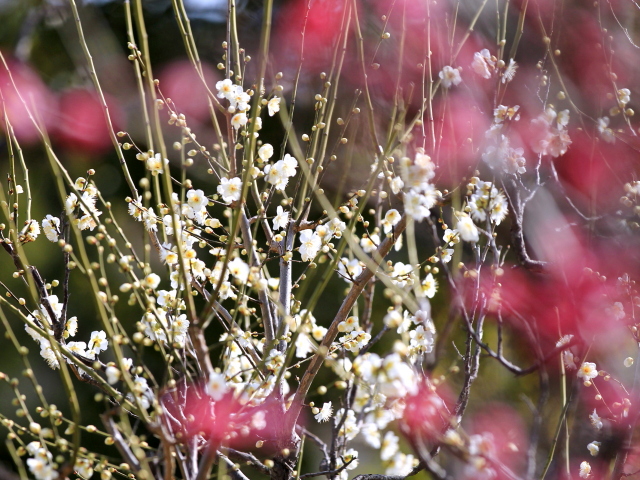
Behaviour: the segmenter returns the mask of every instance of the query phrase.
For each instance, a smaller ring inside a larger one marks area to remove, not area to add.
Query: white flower
[[[157,231],[157,217],[154,212],[152,207],[143,212],[142,217],[145,227],[147,231]]]
[[[589,362],[583,362],[579,369],[577,374],[578,378],[582,378],[586,381],[590,381],[598,376],[598,371],[595,363]]]
[[[66,346],[73,353],[78,354],[82,356],[87,356],[86,353],[86,343],[84,342],[77,342],[73,341],[75,342],[68,342]],[[70,361],[67,362],[71,363]]]
[[[439,72],[439,76],[442,81],[443,88],[450,88],[453,84],[453,86],[457,86],[462,81],[459,70],[455,69],[450,66],[446,66]]]
[[[601,444],[602,443],[595,441],[591,441],[587,446],[587,448],[592,456],[596,456],[599,452],[599,448]]]
[[[248,121],[248,120],[247,116],[245,112],[240,112],[238,113],[237,113],[232,117],[231,122],[232,126],[237,130],[246,125]]]
[[[192,189],[188,191],[186,196],[188,205],[196,212],[201,210],[207,206],[208,200],[206,196],[203,191],[199,189],[198,190]]]
[[[233,95],[234,89],[234,85],[230,79],[226,79],[216,83],[216,88],[218,91],[218,98],[225,98],[229,99]]]
[[[94,356],[102,351],[105,351],[108,347],[108,342],[106,339],[106,333],[103,331],[92,331],[90,339],[88,343],[88,347],[87,356],[90,358],[94,358]]]
[[[149,273],[145,278],[143,284],[147,287],[155,290],[158,286],[160,282],[160,278],[157,274],[153,273]]]
[[[37,221],[33,220],[27,220],[26,225],[23,229],[21,233],[22,241],[25,242],[35,241],[35,240],[40,233],[40,226]]]
[[[106,377],[107,375],[107,380],[110,385],[113,385],[118,382],[121,376],[121,373],[119,369],[113,366],[108,366],[105,371]]]
[[[78,200],[77,196],[73,193],[70,193],[67,197],[65,201],[65,211],[68,216],[71,216],[74,212],[75,210],[78,206]]]
[[[77,333],[78,325],[77,317],[73,315],[73,317],[68,318],[65,325],[64,338],[73,337]]]
[[[263,145],[262,145],[258,151],[258,155],[260,159],[264,162],[268,161],[273,155],[274,151],[273,146],[267,143]]]
[[[242,191],[242,181],[239,177],[235,177],[231,179],[226,178],[222,178],[220,183],[217,188],[217,192],[221,195],[223,202],[227,204],[240,200],[241,195]]]
[[[410,346],[417,350],[415,351],[429,353],[433,350],[435,329],[434,329],[432,324],[428,324],[426,330],[423,325],[419,325],[416,329],[409,332],[410,338]]]
[[[249,110],[249,106],[250,96],[243,90],[241,86],[237,85],[233,87],[233,91],[229,99],[230,105],[237,110],[241,112],[245,112]]]
[[[86,458],[77,458],[74,467],[75,472],[80,476],[85,479],[90,479],[94,472],[92,466],[92,464],[90,460]]]
[[[479,52],[474,53],[474,57],[471,66],[475,73],[484,78],[489,79],[495,67],[496,62],[491,58],[491,55],[488,49],[484,49]]]
[[[630,101],[630,90],[626,88],[624,88],[617,91],[618,102],[621,108],[624,108]]]
[[[276,215],[273,220],[273,226],[274,230],[286,229],[289,221],[289,212],[284,210],[282,206],[278,206],[277,209]]]
[[[388,210],[382,223],[385,233],[389,233],[399,222],[401,218],[401,214],[395,209]]]
[[[400,439],[391,431],[387,431],[382,442],[380,454],[381,459],[385,461],[390,459],[395,456],[399,449],[398,443]]]
[[[46,361],[49,366],[53,369],[59,368],[59,363],[55,354],[55,353],[51,347],[49,341],[43,339],[41,343],[41,349],[40,354]]]
[[[363,237],[360,242],[360,245],[365,253],[371,253],[375,251],[380,243],[380,239],[377,234],[373,234],[367,237]]]
[[[228,390],[228,388],[224,374],[218,373],[213,373],[210,378],[206,386],[206,393],[215,401],[220,401]]]
[[[333,411],[332,403],[330,402],[326,402],[316,415],[313,417],[319,422],[325,422],[329,420],[329,418],[331,418]]]
[[[580,465],[579,476],[582,478],[588,478],[591,472],[591,468],[590,464],[586,461],[583,461]]]
[[[405,213],[410,216],[416,221],[419,222],[430,216],[430,208],[434,206],[436,200],[435,195],[423,195],[412,190],[406,194],[404,199]]]
[[[271,184],[275,185],[276,189],[281,191],[285,189],[288,182],[289,178],[295,176],[298,163],[296,159],[289,154],[285,154],[285,157],[281,160],[277,161],[274,165],[265,167],[265,171],[268,175],[266,180]]]
[[[319,235],[315,232],[309,229],[307,230],[303,230],[300,235],[300,239],[301,245],[299,249],[303,261],[308,261],[313,260],[319,251],[322,246],[322,242]]]
[[[607,311],[609,313],[617,320],[621,320],[625,318],[625,316],[624,305],[620,302],[615,302],[612,307],[608,308]]]
[[[603,423],[601,418],[597,413],[595,408],[593,412],[588,416],[593,427],[599,430],[603,428]]]
[[[280,110],[280,98],[276,96],[275,96],[268,101],[268,110],[269,116],[272,116]]]
[[[342,277],[345,281],[350,282],[361,274],[363,269],[358,259],[356,258],[349,260],[345,258],[341,258],[338,264],[338,271]]]
[[[453,249],[443,249],[441,253],[441,259],[442,263],[447,263],[451,261],[454,251]]]
[[[52,242],[57,242],[59,238],[60,219],[51,215],[47,215],[42,221],[42,228],[47,239]]]
[[[609,127],[610,119],[606,116],[597,119],[597,129],[600,134],[605,141],[609,143],[615,143],[615,136],[613,130]]]
[[[422,288],[422,293],[429,298],[433,298],[437,290],[438,284],[437,280],[433,277],[432,273],[429,273],[421,284]]]
[[[575,358],[573,354],[570,350],[566,350],[562,352],[562,358],[565,368],[572,371],[577,369],[577,366],[575,362]]]
[[[508,66],[506,68],[503,73],[502,78],[502,84],[507,83],[512,81],[515,75],[518,66],[514,60],[510,59]]]
[[[168,159],[162,160],[160,153],[156,153],[153,157],[147,158],[146,165],[148,169],[154,176],[158,174],[162,174],[164,165],[168,164]]]
[[[472,219],[467,215],[461,215],[456,224],[456,229],[459,233],[462,240],[469,242],[479,242],[479,233],[477,228]]]
[[[250,270],[249,265],[240,258],[236,256],[228,265],[228,269],[231,274],[237,279],[239,283],[243,284],[246,283],[249,276]]]
[[[384,324],[389,328],[394,329],[401,327],[404,319],[403,315],[396,309],[392,309],[392,310],[388,312],[383,319]]]
[[[624,366],[628,368],[632,366],[634,363],[634,359],[631,357],[627,357],[624,361]]]
[[[390,186],[393,193],[397,195],[402,189],[404,187],[404,183],[401,177],[395,176],[390,182]]]

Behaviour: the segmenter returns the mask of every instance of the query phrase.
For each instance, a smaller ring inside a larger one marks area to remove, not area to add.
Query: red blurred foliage
[[[206,392],[205,388],[198,384],[188,384],[182,381],[175,389],[166,391],[160,398],[160,403],[166,414],[165,417],[171,432],[180,441],[187,441],[198,435],[217,448],[221,445],[243,450],[252,450],[258,440],[277,440],[282,424],[282,403],[270,398],[258,406],[242,405],[231,391],[218,401],[214,401]]]
[[[611,144],[600,141],[595,143],[584,131],[572,130],[570,134],[572,141],[572,145],[563,156],[554,161],[557,171],[562,182],[568,189],[571,196],[575,198],[575,193],[579,194],[584,204],[596,201],[599,208],[611,208],[616,206],[623,191],[623,185],[629,179],[628,175],[637,163],[637,151],[632,146],[620,141]],[[619,191],[621,195],[611,195],[611,191]]]
[[[96,93],[85,89],[71,89],[61,93],[59,103],[58,121],[53,132],[53,137],[60,145],[69,150],[92,154],[102,154],[111,148],[112,144],[100,99]],[[115,99],[106,95],[106,100],[113,128],[117,131],[124,125],[124,115]]]
[[[165,97],[172,100],[178,112],[186,115],[189,122],[201,122],[209,118],[208,96],[207,87],[211,92],[216,93],[215,85],[218,80],[222,80],[222,76],[215,71],[208,63],[202,63],[202,72],[206,86],[189,61],[175,61],[162,69],[158,76],[160,83],[159,87]]]
[[[528,439],[521,415],[509,405],[502,403],[493,403],[487,405],[483,405],[482,410],[476,413],[470,420],[471,428],[467,429],[477,435],[481,435],[490,440],[492,447],[489,457],[513,471],[520,471],[526,460],[526,455],[528,448]],[[503,471],[496,469],[497,479],[508,478]]]
[[[301,34],[304,29],[304,60],[305,70],[316,73],[327,68],[331,63],[334,43],[341,29],[342,20],[345,3],[341,0],[324,0],[320,2],[310,2],[310,9],[307,8],[309,3],[305,0],[294,0],[285,5],[279,13],[279,22],[274,29],[275,34],[273,44],[281,47],[276,54],[280,57],[277,64],[283,63],[295,67],[299,62],[302,45],[302,38]]]
[[[405,409],[399,423],[401,431],[413,444],[417,441],[424,442],[429,442],[439,439],[445,430],[453,413],[451,409],[453,404],[450,393],[444,386],[439,385],[437,392],[429,379],[425,378],[421,381],[415,394],[405,397]]]
[[[11,74],[0,63],[0,89],[4,103],[4,109],[0,108],[1,128],[5,131],[4,111],[5,109],[18,141],[32,143],[39,141],[40,135],[34,121],[38,122],[48,130],[53,124],[55,113],[57,109],[56,99],[54,95],[30,67],[5,56]],[[30,118],[28,110],[34,115],[34,120]],[[14,87],[11,78],[19,90],[19,94]]]

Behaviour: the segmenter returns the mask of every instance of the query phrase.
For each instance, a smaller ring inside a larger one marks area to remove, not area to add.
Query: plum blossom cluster
[[[488,144],[485,151],[482,155],[483,161],[493,169],[500,171],[507,174],[524,174],[526,171],[526,162],[523,148],[512,148],[510,138],[506,133],[509,129],[510,123],[519,121],[518,106],[509,107],[500,105],[494,109],[493,123],[485,134]]]
[[[495,187],[492,182],[486,182],[481,180],[477,177],[473,177],[467,187],[467,207],[470,217],[477,222],[485,222],[489,221],[491,224],[498,225],[505,219],[508,213],[508,206],[507,199],[504,194]],[[474,237],[473,230],[467,222],[468,237]]]
[[[570,137],[566,128],[569,122],[570,117],[569,110],[563,110],[557,113],[553,106],[549,105],[544,112],[531,122],[532,132],[532,142],[531,146],[534,152],[544,155],[549,155],[553,157],[558,157],[565,154],[572,142]]]
[[[430,156],[422,152],[418,151],[415,155],[413,162],[408,156],[401,159],[400,172],[400,176],[391,177],[387,179],[394,194],[398,194],[401,190],[404,194],[404,205],[405,213],[416,221],[419,222],[430,216],[430,210],[436,203],[441,194],[431,182],[435,176],[435,165],[432,161]]]
[[[25,331],[41,346],[40,354],[46,361],[51,368],[55,369],[59,368],[59,356],[61,351],[55,352],[51,342],[57,343],[54,339],[54,326],[61,322],[63,306],[56,295],[47,295],[46,300],[46,307],[43,303],[26,318],[30,323],[25,324]],[[108,348],[108,342],[104,331],[93,331],[88,342],[78,341],[66,341],[67,339],[76,335],[78,328],[78,318],[74,316],[68,318],[65,323],[62,335],[62,343],[72,355],[77,355],[84,359],[94,360],[102,352]],[[69,364],[73,362],[67,354],[66,359]]]

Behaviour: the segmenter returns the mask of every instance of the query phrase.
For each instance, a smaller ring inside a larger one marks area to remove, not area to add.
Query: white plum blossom
[[[60,219],[51,215],[47,215],[42,221],[42,228],[47,239],[52,242],[57,242],[59,238],[60,230]]]
[[[207,206],[208,200],[203,190],[190,189],[187,193],[187,203],[191,209],[196,212],[201,210]]]
[[[274,230],[286,229],[289,221],[289,211],[285,211],[282,206],[278,206],[276,211],[276,215],[273,220],[273,226]]]
[[[266,143],[259,148],[258,152],[258,156],[261,161],[264,162],[268,161],[273,155],[274,151],[273,146],[270,144]]]
[[[609,143],[615,143],[615,136],[613,130],[609,126],[610,121],[609,117],[605,117],[597,118],[597,129],[599,133],[604,140]]]
[[[228,390],[228,386],[226,382],[225,375],[221,373],[213,373],[209,378],[209,380],[206,386],[206,392],[214,401],[218,401],[222,399]]]
[[[143,283],[145,286],[154,290],[159,286],[161,278],[156,274],[154,273],[150,273],[144,278],[144,282]]]
[[[249,265],[245,262],[239,257],[235,257],[228,265],[228,270],[231,275],[241,284],[246,283],[248,279],[250,271]]]
[[[599,448],[601,444],[602,443],[595,441],[591,441],[587,446],[587,448],[592,456],[597,456],[599,452]]]
[[[220,182],[217,188],[217,191],[221,196],[224,203],[229,204],[233,202],[239,201],[241,196],[242,190],[242,181],[239,177],[235,177],[231,179],[225,178],[223,177]]]
[[[155,176],[159,174],[162,174],[164,169],[164,165],[167,165],[169,162],[167,158],[163,160],[160,153],[156,153],[154,156],[150,156],[146,161],[146,165],[148,170]]]
[[[361,238],[360,245],[365,253],[371,253],[375,251],[378,247],[380,243],[380,239],[377,234],[373,234],[366,237]]]
[[[454,68],[450,66],[446,66],[439,72],[439,76],[442,81],[442,86],[447,89],[452,86],[456,86],[460,84],[462,80],[460,74],[459,70]]]
[[[460,213],[456,226],[456,230],[458,231],[462,240],[469,242],[479,242],[479,233],[477,228],[472,219],[468,215]]]
[[[582,478],[587,478],[590,476],[591,472],[591,467],[589,463],[586,461],[584,461],[580,464],[579,475]]]
[[[349,260],[345,258],[341,258],[338,264],[338,271],[343,279],[350,283],[354,279],[358,277],[362,272],[363,268],[358,259],[356,258]]]
[[[296,159],[287,153],[282,160],[277,161],[274,165],[268,166],[265,169],[265,174],[267,174],[267,181],[275,186],[276,190],[283,191],[286,187],[290,177],[295,176],[298,163]]]
[[[246,125],[248,121],[248,118],[245,112],[237,112],[231,119],[231,125],[237,130]]]
[[[518,67],[517,63],[511,58],[509,62],[502,75],[501,83],[506,83],[511,82],[515,76],[516,71]]]
[[[389,209],[385,215],[385,217],[382,222],[383,227],[385,234],[389,233],[399,222],[401,218],[401,214],[395,209]]]
[[[448,263],[451,261],[454,251],[453,249],[443,249],[440,254],[442,263]]]
[[[383,439],[381,446],[380,456],[383,461],[389,460],[396,455],[399,450],[399,440],[398,436],[391,431],[387,431]]]
[[[308,261],[313,260],[319,251],[322,246],[322,242],[320,237],[317,232],[308,229],[304,230],[300,233],[300,240],[301,244],[299,250],[303,261]]]
[[[234,92],[234,85],[230,79],[226,79],[216,83],[216,88],[218,91],[218,98],[225,98],[229,100],[233,96]]]
[[[280,109],[280,98],[276,96],[274,96],[269,100],[267,105],[268,107],[268,112],[269,116],[274,116]]]
[[[578,378],[582,378],[585,381],[590,381],[598,376],[598,371],[595,363],[589,362],[583,362],[579,369],[577,374]]]
[[[603,428],[603,423],[601,418],[597,413],[596,409],[594,409],[592,413],[589,416],[590,421],[593,427],[599,430]]]
[[[557,157],[565,153],[572,142],[565,128],[569,120],[569,110],[564,110],[558,114],[552,107],[548,107],[545,112],[531,122],[532,128],[532,148],[534,152],[544,155],[550,155],[553,157]]]
[[[483,78],[489,79],[495,69],[496,61],[491,55],[488,49],[483,49],[479,52],[474,53],[473,62],[472,60],[471,66],[474,72]]]
[[[318,422],[324,422],[328,421],[331,417],[333,412],[332,402],[325,402],[322,407],[314,417]]]
[[[618,103],[620,107],[620,108],[624,108],[630,101],[630,90],[626,88],[625,88],[617,90],[617,95]]]
[[[87,357],[94,359],[96,355],[100,353],[108,348],[108,342],[106,338],[106,332],[102,331],[92,331],[90,339],[88,343]]]
[[[432,273],[429,273],[425,278],[421,284],[424,295],[429,298],[433,298],[437,290],[438,284],[436,279],[434,278]]]
[[[430,196],[419,193],[412,190],[405,194],[404,201],[405,213],[411,217],[416,221],[419,222],[430,215],[430,210],[435,204],[435,196]]]

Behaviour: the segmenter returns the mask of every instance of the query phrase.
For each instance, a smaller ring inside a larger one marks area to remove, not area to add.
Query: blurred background
[[[532,171],[536,159],[528,142],[527,124],[543,111],[543,104],[554,103],[558,109],[571,108],[568,98],[583,114],[582,118],[572,111],[572,147],[557,165],[559,184],[551,182],[532,209],[539,212],[528,225],[534,255],[577,269],[596,265],[613,281],[624,273],[638,274],[637,238],[624,222],[619,201],[626,182],[638,179],[638,134],[621,115],[611,119],[618,141],[605,145],[594,138],[595,120],[609,112],[617,88],[630,88],[633,104],[639,83],[640,55],[634,39],[639,10],[630,2],[612,2],[602,16],[591,2],[531,1],[516,59],[521,67],[500,102],[521,107],[522,118],[512,143],[525,149]],[[23,94],[37,110],[58,155],[72,178],[85,175],[89,168],[96,170],[95,182],[105,198],[122,199],[128,194],[87,70],[68,2],[61,0],[0,0],[0,47]],[[479,169],[490,176],[494,174],[479,162],[484,133],[491,124],[495,85],[482,84],[469,68],[474,53],[482,48],[496,49],[496,7],[485,8],[465,45],[455,53],[449,38],[462,39],[481,2],[477,0],[459,3],[440,2],[433,5],[432,57],[436,74],[445,65],[462,66],[463,86],[433,103],[443,146],[436,157],[442,188],[449,188]],[[304,64],[296,105],[296,130],[304,133],[313,122],[313,95],[323,88],[320,73],[330,67],[332,36],[339,27],[341,1],[277,0],[275,4],[272,49],[268,77],[282,70],[285,96],[290,93],[300,57],[300,32],[309,5]],[[375,107],[384,112],[394,103],[400,32],[405,29],[408,36],[401,61],[403,93],[408,117],[418,112],[426,47],[425,2],[396,2],[410,12],[403,18],[392,14],[386,29],[393,34],[390,42],[379,48],[375,45],[395,2],[365,0],[358,2],[371,65],[369,81]],[[116,129],[128,131],[136,141],[143,141],[141,111],[127,45],[125,12],[121,1],[85,0],[80,9],[85,33]],[[486,362],[474,387],[466,425],[471,432],[489,431],[517,447],[511,468],[522,467],[541,379],[537,374],[517,378],[498,365]],[[165,96],[172,98],[204,145],[215,143],[203,88],[189,65],[170,0],[143,1],[153,70]],[[546,348],[558,341],[556,313],[561,310],[572,326],[588,310],[601,312],[589,302],[596,290],[585,287],[578,296],[560,280],[509,276],[521,289],[514,293],[531,321],[548,321],[538,341]],[[28,164],[34,198],[34,219],[62,210],[38,135],[10,87],[6,70],[0,67],[0,86]],[[223,77],[217,68],[226,34],[226,0],[184,0],[210,89]],[[450,342],[463,349],[465,334],[460,323],[452,323],[449,295],[441,278],[442,289],[431,304],[438,332],[446,326],[447,344],[432,375],[446,379],[453,398],[459,392],[462,366]],[[354,120],[353,174],[344,181],[339,169],[327,172],[328,195],[357,187],[369,163],[365,118]],[[239,28],[241,43],[247,53],[256,56],[262,6],[259,0],[239,1]],[[58,248],[42,240],[25,247],[30,260],[47,280],[59,278],[62,263]],[[549,402],[544,406],[540,452],[546,451],[560,412],[558,367],[549,366]],[[337,116],[348,115],[357,88],[362,88],[361,73],[356,67],[355,44],[350,42]],[[73,277],[70,313],[81,319],[81,332],[99,328],[83,279]],[[594,351],[616,351],[610,366],[622,380],[631,383],[630,371],[621,369],[618,360],[634,353],[634,346],[625,335],[612,334]],[[31,363],[49,401],[68,411],[58,379],[36,354]],[[526,368],[534,358],[521,327],[514,327],[505,344],[505,356]],[[328,325],[347,285],[338,279],[329,288],[315,315],[321,325]],[[77,384],[86,423],[102,424],[97,415],[104,408],[90,386]],[[20,377],[23,365],[8,339],[0,337],[0,370],[12,377]],[[591,434],[587,422],[578,422],[574,433],[576,458],[583,456]],[[542,37],[549,34],[558,52],[554,59],[564,83],[543,80],[553,70]],[[523,2],[515,0],[505,16],[509,52]],[[598,219],[574,229],[575,210],[563,199],[565,195]],[[265,125],[260,137],[276,146],[281,144],[283,130],[273,121]],[[364,448],[358,472],[374,473],[376,452]],[[604,314],[587,322],[592,340],[612,320]],[[11,395],[7,385],[0,385],[0,411],[12,417]],[[418,231],[420,254],[431,255],[433,246],[428,230]],[[130,227],[125,201],[113,200],[114,214]],[[0,138],[0,175],[8,172],[6,138]],[[388,306],[380,293],[375,303],[375,320],[380,322]],[[134,181],[145,176],[143,164],[133,161],[129,165]],[[86,436],[88,450],[108,451],[97,437]],[[13,318],[20,342],[36,351],[36,347]],[[0,446],[0,463],[11,469],[12,462],[2,442]],[[573,414],[585,419],[592,406],[586,400]],[[194,177],[195,188],[214,189],[204,176]],[[0,256],[0,272],[12,269],[8,254]],[[495,323],[489,323],[486,332],[489,343],[495,341]],[[394,339],[388,337],[375,348],[388,352]],[[174,130],[166,129],[167,145],[179,139]],[[508,239],[509,225],[506,221],[499,233]],[[208,335],[212,342],[221,333],[214,328]],[[25,378],[20,378],[26,394],[30,391]],[[131,332],[140,316],[130,319]],[[119,316],[125,322],[129,314],[125,309]],[[393,261],[409,261],[398,253]],[[304,460],[313,466],[312,454]],[[119,273],[113,270],[114,287]]]

